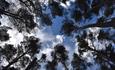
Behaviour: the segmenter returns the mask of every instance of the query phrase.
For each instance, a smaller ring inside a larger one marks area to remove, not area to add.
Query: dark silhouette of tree
[[[85,60],[83,60],[80,56],[75,53],[73,55],[73,59],[71,63],[73,67],[73,70],[85,70],[86,68],[86,64]]]
[[[5,0],[1,0],[0,3],[0,9],[4,9],[4,10],[8,8],[10,4]]]
[[[114,8],[113,7],[109,7],[108,9],[107,7],[104,13],[105,16],[108,17],[112,15],[114,11]]]
[[[15,24],[14,22],[14,24],[20,32],[24,31],[24,30],[28,32],[30,32],[30,30],[32,30],[35,26],[36,28],[36,24],[33,19],[34,19],[33,15],[31,15],[28,11],[28,10],[20,8],[17,13],[16,15],[20,17],[22,19],[14,19]]]
[[[27,66],[30,61],[29,57],[23,56],[23,57],[19,59],[21,60],[19,60],[22,67],[23,68]]]
[[[32,36],[28,38],[27,40],[22,43],[22,44],[26,44],[24,46],[25,47],[26,51],[21,54],[15,58],[10,61],[10,60],[8,65],[4,67],[5,70],[9,69],[11,65],[15,64],[16,62],[18,62],[21,58],[25,58],[24,56],[27,54],[30,54],[31,58],[35,55],[35,53],[39,52],[39,49],[38,48],[40,48],[40,46],[37,44],[39,42],[39,39],[36,38]],[[14,55],[14,53],[17,53],[14,51],[8,49],[8,51],[6,51],[6,54],[8,54],[7,56],[8,58],[11,58],[11,56],[13,56]],[[24,62],[24,59],[23,60],[22,62]],[[10,53],[10,54],[7,53]],[[3,51],[5,51],[3,50]],[[10,55],[8,56],[8,55]],[[11,47],[10,48],[11,48]],[[34,67],[33,68],[34,68]]]
[[[76,22],[81,20],[82,19],[82,15],[81,11],[77,10],[73,12],[73,18],[74,18]]]
[[[76,2],[76,4],[80,9],[81,10],[84,12],[87,12],[89,8],[87,1],[89,0],[76,0],[75,4]]]
[[[100,40],[104,39],[108,39],[108,34],[103,31],[100,31],[98,38],[98,39],[102,39]]]
[[[11,59],[15,54],[17,50],[12,46],[14,45],[8,44],[7,44],[3,47],[5,48],[1,48],[3,49],[0,51],[3,55],[5,55],[8,61],[12,60]]]
[[[66,70],[68,70],[68,68],[66,64],[66,62],[68,59],[68,53],[64,46],[60,44],[56,45],[54,48],[54,53],[53,51],[52,55],[54,58],[55,61],[56,59],[58,63],[58,61],[62,63],[65,69]]]
[[[45,24],[49,26],[50,25],[52,25],[52,22],[50,16],[47,14],[43,14],[42,18],[42,22]]]
[[[8,33],[7,32],[8,29],[4,27],[0,27],[0,41],[6,41],[10,39],[8,38],[10,38]]]
[[[10,4],[6,1],[4,0],[1,0],[0,3],[0,9],[6,10],[6,8],[7,10]],[[0,10],[0,18],[2,13],[3,15],[3,12],[4,11]]]
[[[64,46],[60,44],[58,44],[54,47],[54,51],[52,53],[53,60],[52,61],[48,61],[46,67],[47,70],[56,70],[56,67],[59,62],[61,62],[65,69],[65,70],[69,70],[68,69],[66,62],[68,59],[68,55],[66,50]]]
[[[15,67],[11,67],[6,70],[19,70],[15,68],[13,68]],[[7,69],[2,69],[5,70]]]
[[[83,66],[81,65],[80,64],[81,62],[85,65],[84,66],[87,67],[87,63],[86,65],[84,64],[87,62],[84,61],[82,62],[82,60],[79,58],[82,58],[83,53],[87,52],[88,51],[92,51],[94,56],[95,55],[96,55],[96,59],[95,57],[96,62],[100,64],[101,66],[101,70],[105,69],[109,70],[112,69],[113,70],[115,65],[113,64],[115,64],[114,60],[114,56],[113,56],[115,53],[112,45],[110,43],[107,47],[105,44],[105,48],[107,49],[103,50],[99,50],[95,49],[95,46],[92,47],[88,45],[88,43],[85,39],[85,38],[81,36],[82,37],[78,37],[78,42],[79,42],[78,46],[79,44],[78,50],[80,54],[79,55],[75,54],[73,56],[74,58],[72,62],[73,66],[72,64],[73,68],[79,68],[78,70],[81,70],[80,67],[76,65],[78,65]],[[106,39],[107,39],[107,38],[106,34],[101,34],[103,36],[99,38],[102,38],[100,39],[98,40]],[[82,69],[85,70],[85,68]],[[100,34],[98,35],[100,36]],[[84,63],[83,62],[85,62],[85,63]]]
[[[41,60],[44,61],[46,61],[46,56],[47,58],[46,54],[42,54]]]
[[[115,65],[114,66],[115,62],[114,57],[115,59],[114,55],[115,53],[113,47],[112,49],[112,45],[109,45],[106,49],[106,50],[97,51],[99,52],[95,55],[97,55],[96,59],[97,63],[98,61],[101,65],[102,70],[104,67],[108,70],[110,69],[113,70],[115,69],[114,67]],[[113,63],[110,63],[111,62]],[[109,68],[109,66],[110,66],[110,67]]]
[[[62,27],[63,32],[68,35],[71,35],[72,31],[74,31],[76,28],[73,23],[74,22],[69,21],[65,21]]]
[[[66,1],[68,0],[61,0],[62,3],[66,4]]]
[[[37,38],[33,36],[29,36],[31,37],[25,37],[25,39],[22,43],[21,41],[22,46],[23,44],[26,51],[25,53],[27,53],[32,57],[33,57],[35,53],[39,53],[39,50],[41,47],[39,43],[40,39]]]
[[[39,68],[39,64],[37,62],[37,58],[34,58],[29,64],[26,68],[25,70],[37,70]]]
[[[52,14],[53,17],[58,16],[62,16],[63,14],[63,10],[59,4],[59,3],[56,2],[52,0],[52,1],[49,5],[51,6],[51,10]]]
[[[2,53],[2,56],[3,54],[8,62],[8,65],[3,67],[2,69],[5,70],[16,70],[27,67],[26,70],[36,70],[38,67],[37,68],[38,64],[36,60],[34,60],[34,55],[37,53],[39,53],[40,45],[40,43],[38,46],[39,39],[35,37],[31,37],[33,36],[29,37],[24,37],[25,39],[26,40],[20,43],[22,44],[17,46],[19,47],[15,48],[14,47],[11,43],[11,45],[9,44],[7,44],[3,47],[5,48],[1,48],[0,46],[0,53]],[[36,6],[35,6],[33,1],[31,0],[23,1],[25,0],[19,0],[21,4],[24,8],[17,9],[19,10],[14,12],[16,13],[11,13],[11,11],[9,11],[10,7],[9,9],[10,4],[6,1],[5,0],[1,0],[0,3],[0,16],[3,15],[9,16],[8,17],[13,24],[16,28],[17,30],[18,28],[19,32],[25,31],[29,33],[30,33],[31,30],[35,28],[33,27],[36,27],[36,24],[34,20],[34,15],[31,13],[37,13],[36,10],[38,11],[39,8],[36,9]],[[9,27],[1,26],[0,29],[0,41],[6,41],[10,39],[8,38],[10,38],[8,33],[7,32],[8,29],[12,29]],[[11,66],[15,64],[18,63],[20,64],[19,68],[17,68],[19,67],[15,68]],[[29,55],[30,57],[30,58],[27,56],[25,55]],[[31,67],[31,64],[35,65]],[[33,59],[32,61],[29,59]],[[15,54],[15,58],[14,56]]]
[[[56,70],[57,61],[55,60],[51,60],[53,61],[48,61],[46,67],[47,70]]]
[[[67,52],[64,46],[60,44],[59,44],[54,47],[55,53],[54,51],[54,56],[58,56],[56,57],[60,60],[58,61],[66,61],[68,59]]]

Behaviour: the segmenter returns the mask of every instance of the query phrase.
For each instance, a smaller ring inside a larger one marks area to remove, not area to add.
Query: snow
[[[8,65],[8,63],[4,56],[0,58],[0,70],[2,67],[1,68],[2,64],[4,66]]]
[[[6,0],[7,2],[11,4],[10,7],[11,9],[10,10],[12,13],[16,11],[20,8],[21,8],[21,6],[19,0]]]
[[[2,18],[0,20],[1,24],[2,22],[1,26],[9,26],[9,19],[6,15],[2,15]]]
[[[43,49],[41,53],[44,54],[46,54],[47,58],[46,57],[46,61],[52,61],[51,51],[52,53],[53,49],[49,48],[45,48],[44,51]]]
[[[24,35],[20,33],[15,29],[11,30],[8,30],[7,34],[8,33],[10,37],[10,38],[8,42],[10,44],[16,45],[20,44],[21,41],[22,43],[24,36]]]
[[[88,52],[83,53],[82,57],[86,60],[84,61],[91,63],[89,62],[94,63],[93,57],[94,59],[92,52],[90,51],[86,51]]]

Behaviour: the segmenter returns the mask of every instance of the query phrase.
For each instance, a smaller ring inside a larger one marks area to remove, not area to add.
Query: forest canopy
[[[115,0],[0,0],[0,70],[115,70]]]

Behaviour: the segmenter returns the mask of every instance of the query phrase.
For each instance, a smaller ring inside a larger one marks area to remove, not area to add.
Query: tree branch
[[[26,54],[29,52],[30,48],[29,49],[18,57],[15,58],[10,62],[9,63],[7,66],[5,66],[3,70],[7,70],[9,67],[15,63]]]

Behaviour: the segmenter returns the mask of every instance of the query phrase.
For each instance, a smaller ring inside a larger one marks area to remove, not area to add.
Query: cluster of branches
[[[38,66],[37,62],[37,58],[34,57],[35,54],[39,52],[40,46],[38,43],[39,42],[39,38],[38,40],[37,38],[32,36],[33,37],[27,37],[27,38],[23,43],[22,41],[21,45],[17,46],[17,48],[11,44],[6,44],[3,46],[1,47],[0,45],[0,57],[1,59],[4,55],[7,61],[8,61],[8,65],[2,68],[0,68],[0,69],[5,70],[18,70],[18,68],[15,68],[11,66],[17,63],[17,62],[21,63],[22,67],[26,68],[25,69],[25,70],[29,70],[33,69],[36,70]],[[34,2],[38,4],[34,4],[35,3],[31,0],[19,0],[20,3],[22,7],[26,7],[25,8],[21,8],[17,10],[19,11],[14,11],[17,13],[11,13],[10,9],[11,7],[10,8],[10,3],[8,3],[8,2],[4,0],[0,0],[0,13],[1,19],[2,17],[1,15],[5,15],[8,16],[8,17],[12,23],[17,29],[20,32],[24,31],[24,30],[29,33],[31,33],[29,32],[37,26],[37,25],[34,20],[34,16],[33,14],[34,12],[35,16],[39,16],[39,15],[41,16],[42,11],[40,7],[39,1],[37,0],[35,1],[37,2]],[[8,29],[12,29],[12,28],[5,26],[7,27],[3,26],[0,26],[0,42],[9,40],[9,38],[10,38],[8,33],[7,32]],[[31,56],[30,57],[30,58],[26,56],[27,55]],[[20,66],[19,70],[21,68]],[[24,48],[26,49],[23,49]]]
[[[96,45],[95,47],[93,43],[92,42],[93,46],[89,46],[89,43],[85,40],[84,35],[84,34],[81,36],[76,37],[78,38],[79,45],[78,43],[79,48],[78,46],[79,55],[76,53],[73,54],[73,56],[72,65],[75,70],[77,69],[78,70],[85,70],[88,65],[89,67],[93,65],[89,62],[89,63],[85,60],[82,58],[83,53],[88,52],[86,51],[90,51],[93,55],[94,57],[96,54],[96,58],[95,56],[94,59],[99,65],[100,63],[100,69],[103,70],[114,70],[115,68],[115,62],[114,58],[115,60],[114,54],[115,56],[114,48],[114,44],[113,46],[111,42],[109,45],[104,45],[106,49],[105,50],[103,49],[101,50],[95,49]],[[101,39],[99,34],[98,39],[101,40],[102,40],[106,38],[104,35]],[[90,39],[92,37],[94,37],[90,35]],[[102,33],[101,31],[100,35]]]
[[[35,16],[41,16],[42,15],[42,11],[41,6],[39,2],[39,0],[36,0],[35,3],[31,0],[19,0],[20,4],[21,4],[22,8],[18,9],[18,11],[14,11],[17,13],[11,13],[11,10],[9,13],[9,11],[11,7],[10,8],[10,3],[6,2],[8,1],[2,0],[0,2],[0,7],[1,5],[0,10],[0,16],[3,15],[5,15],[9,17],[9,18],[13,18],[11,19],[10,19],[15,27],[17,27],[17,28],[19,31],[20,32],[24,31],[24,28],[27,32],[31,32],[29,31],[31,30],[38,25],[34,22],[34,15],[32,14],[35,14]]]
[[[113,28],[115,27],[114,22],[115,24],[115,17],[113,15],[115,10],[115,6],[113,5],[115,5],[115,1],[111,0],[113,1],[109,1],[105,0],[107,1],[101,0],[92,0],[94,1],[90,0],[75,0],[75,3],[72,5],[75,5],[74,9],[72,9],[72,11],[71,18],[75,20],[75,23],[74,21],[72,22],[68,22],[68,19],[64,21],[64,25],[62,26],[62,30],[63,30],[65,34],[71,34],[71,32],[81,30],[83,29],[96,27],[105,28],[111,27]],[[91,22],[87,22],[93,19],[92,18],[96,17],[98,18],[94,20],[97,22],[93,22],[93,20],[91,24]],[[80,24],[80,23],[84,24],[83,26],[81,25]]]
[[[25,70],[28,70],[32,68],[36,68],[37,69],[39,64],[37,62],[37,58],[33,56],[37,53],[39,53],[40,48],[40,44],[37,43],[39,43],[39,39],[34,37],[35,36],[30,36],[32,37],[26,37],[28,38],[24,40],[26,41],[23,41],[21,45],[20,45],[16,48],[11,44],[4,44],[6,45],[2,48],[1,46],[0,48],[0,52],[2,56],[1,56],[2,58],[3,54],[8,62],[8,65],[7,65],[1,69],[4,70],[10,70],[11,69],[16,70],[19,68],[15,68],[11,66],[15,64],[18,62],[22,65],[22,69],[24,66]],[[30,58],[27,56],[25,55],[29,55],[30,57]],[[31,67],[30,65],[35,65]],[[26,50],[23,49],[24,47],[25,49]],[[14,57],[15,56],[17,57]]]

